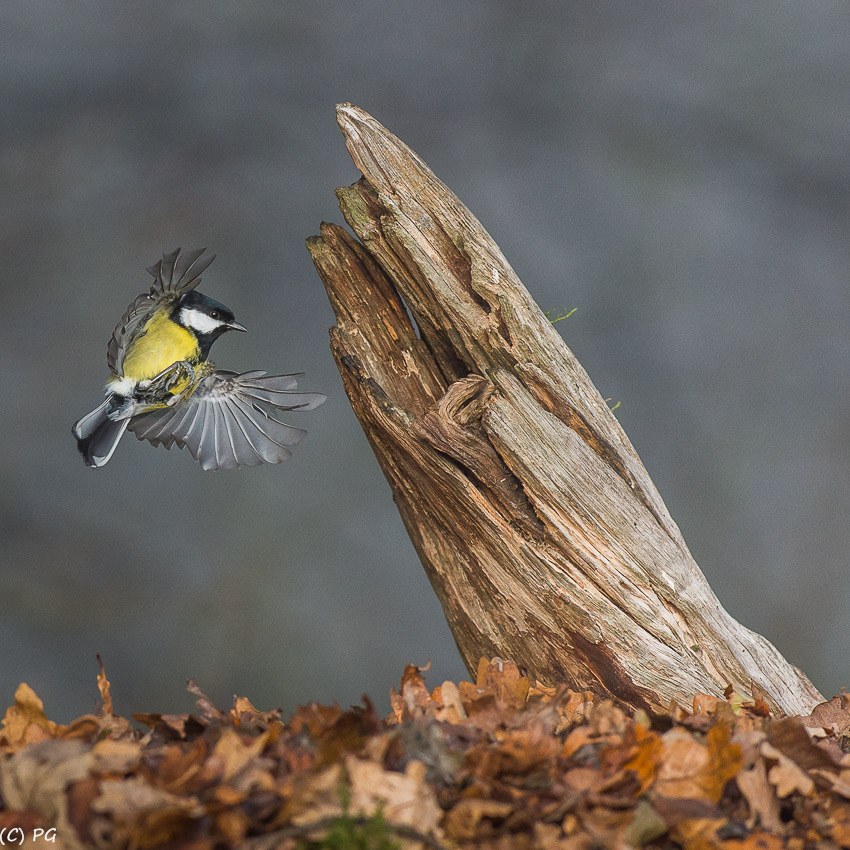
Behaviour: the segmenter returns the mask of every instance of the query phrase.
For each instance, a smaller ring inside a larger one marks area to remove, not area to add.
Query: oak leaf
[[[768,778],[771,784],[775,786],[777,794],[781,799],[796,791],[804,795],[812,794],[815,788],[813,780],[793,761],[766,741],[762,744],[761,751],[762,755],[767,759],[775,762],[768,773]]]
[[[443,822],[443,828],[447,836],[456,840],[474,839],[478,833],[483,820],[502,820],[508,817],[513,810],[513,806],[509,803],[488,799],[472,798],[460,800],[447,814]]]
[[[13,705],[6,710],[0,730],[0,744],[5,744],[13,750],[32,743],[54,737],[61,731],[62,727],[47,718],[44,712],[43,702],[26,683],[21,683],[16,690]]]
[[[759,822],[764,829],[774,832],[781,830],[780,809],[777,794],[768,780],[768,775],[763,758],[757,757],[753,765],[748,769],[739,771],[735,779],[738,787],[748,804],[750,811],[750,817],[747,824],[752,828]]]
[[[663,751],[653,791],[657,795],[670,798],[702,799],[714,803],[719,802],[727,782],[735,776],[742,764],[741,748],[731,741],[731,730],[726,724],[717,724],[709,730],[704,744],[695,739],[691,734],[680,728],[671,729],[662,736]]]
[[[345,760],[345,769],[350,786],[350,813],[357,815],[372,816],[380,811],[388,824],[408,826],[426,835],[435,832],[443,813],[432,788],[425,782],[426,768],[422,763],[414,761],[408,763],[403,773],[385,770],[380,764],[348,755]]]

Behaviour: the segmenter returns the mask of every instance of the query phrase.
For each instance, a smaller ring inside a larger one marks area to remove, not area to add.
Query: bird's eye
[[[218,320],[220,318],[220,314],[218,310],[213,310],[209,312],[209,317],[214,320]]]

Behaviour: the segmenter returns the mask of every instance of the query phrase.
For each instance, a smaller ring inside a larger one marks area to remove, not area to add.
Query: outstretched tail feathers
[[[79,450],[86,464],[91,467],[96,468],[104,466],[110,459],[127,427],[129,420],[125,419],[114,421],[108,418],[108,412],[112,399],[107,399],[97,408],[74,424],[72,431],[77,441]]]

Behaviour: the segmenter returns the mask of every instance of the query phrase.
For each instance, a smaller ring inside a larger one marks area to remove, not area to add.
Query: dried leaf
[[[73,782],[87,776],[93,764],[93,758],[87,744],[78,740],[47,739],[24,748],[0,764],[0,789],[6,808],[37,811],[49,822],[54,822],[65,805],[64,795],[66,787]]]
[[[767,771],[763,759],[758,758],[749,770],[741,770],[736,777],[736,782],[750,809],[750,817],[747,823],[751,828],[760,823],[762,827],[770,831],[779,831],[781,827],[779,802],[776,794],[768,779]]]
[[[625,731],[628,724],[625,713],[609,699],[591,705],[588,718],[592,727],[598,736],[622,735]]]
[[[493,800],[477,799],[461,799],[446,816],[443,823],[443,828],[447,836],[456,840],[463,840],[475,838],[479,830],[480,825],[483,820],[502,820],[508,817],[513,809],[511,804]]]
[[[26,683],[21,683],[15,691],[15,703],[6,710],[0,731],[0,741],[13,749],[56,736],[62,727],[47,718],[44,712],[43,703]]]
[[[92,802],[92,810],[109,823],[115,844],[119,846],[125,842],[140,848],[153,848],[176,840],[184,835],[192,819],[202,817],[204,810],[195,797],[181,797],[150,785],[138,776],[125,779],[104,780],[100,786],[101,794]]]
[[[425,781],[426,769],[422,763],[414,761],[407,764],[404,774],[386,770],[379,764],[348,755],[345,760],[345,766],[351,790],[350,811],[355,814],[371,816],[380,811],[387,822],[391,824],[409,826],[424,834],[431,834],[438,826],[442,813],[434,792]]]
[[[829,810],[830,833],[830,837],[835,843],[844,848],[850,847],[850,805],[838,803],[831,806]]]
[[[383,721],[366,698],[362,707],[303,705],[285,726],[276,711],[262,712],[238,696],[228,714],[217,709],[191,684],[204,716],[142,714],[149,730],[143,735],[110,711],[84,716],[63,727],[50,722],[33,691],[22,685],[0,733],[7,758],[0,760],[0,827],[56,823],[66,850],[176,846],[204,850],[228,846],[294,850],[300,843],[331,839],[340,828],[359,830],[381,813],[392,840],[406,848],[436,842],[505,850],[591,850],[595,847],[681,846],[686,850],[772,846],[771,834],[781,834],[793,850],[824,840],[847,845],[850,820],[850,755],[842,753],[834,729],[815,742],[798,719],[771,720],[760,715],[757,703],[741,703],[736,713],[726,700],[697,698],[693,715],[672,706],[665,733],[654,732],[666,721],[637,712],[631,719],[611,701],[593,701],[591,694],[538,688],[530,701],[527,682],[516,666],[496,659],[480,663],[476,684],[446,682],[429,694],[421,668],[407,667],[391,718]],[[98,685],[106,707],[110,689],[102,670]],[[740,793],[723,794],[733,777]]]
[[[468,717],[463,705],[459,689],[455,684],[446,680],[435,692],[435,699],[439,706],[435,715],[437,720],[460,725],[466,721]]]
[[[709,716],[713,715],[716,711],[719,704],[723,702],[720,698],[706,694],[699,693],[694,696],[693,705],[693,714]]]
[[[340,794],[342,775],[342,765],[334,764],[314,774],[301,775],[282,789],[285,795],[285,801],[276,819],[278,823],[291,823],[298,826],[315,823],[330,817],[339,817],[344,813]]]
[[[820,779],[830,787],[833,792],[838,794],[847,799],[850,799],[850,770],[844,770],[838,775],[831,772],[820,769],[815,769],[810,772],[816,777]]]
[[[434,702],[430,693],[425,685],[422,674],[430,668],[430,662],[424,667],[418,667],[409,663],[405,668],[402,677],[399,694],[395,690],[391,690],[391,703],[396,721],[400,722],[406,717],[424,716],[431,713],[434,707]]]
[[[637,775],[641,793],[647,790],[655,778],[664,749],[662,742],[659,736],[653,733],[642,733],[641,737],[636,742],[633,749],[633,754],[623,766],[623,769],[632,771]]]
[[[794,792],[798,792],[804,795],[808,795],[814,792],[814,782],[800,767],[784,754],[767,742],[763,742],[761,749],[762,755],[767,759],[775,761],[768,774],[768,779],[776,788],[776,793],[781,799]]]
[[[216,707],[212,703],[201,690],[195,679],[190,679],[187,683],[187,690],[194,695],[198,697],[196,705],[202,716],[211,720],[221,720],[225,719],[224,713]]]
[[[204,766],[204,772],[207,777],[214,777],[218,781],[225,783],[232,783],[235,777],[248,766],[256,762],[264,750],[269,736],[268,732],[246,741],[232,728],[225,728],[221,734]]]
[[[497,658],[490,660],[482,657],[479,661],[475,686],[468,682],[460,682],[458,686],[461,698],[468,713],[473,714],[482,710],[482,700],[493,699],[498,710],[510,710],[517,711],[525,705],[530,687],[528,679],[521,675],[516,664]]]
[[[709,768],[709,774],[706,778],[705,787],[710,799],[715,802],[719,801],[726,785],[738,772],[742,764],[742,754],[741,747],[732,741],[732,729],[724,723],[719,723],[710,729],[706,737],[710,757]]]
[[[230,712],[230,717],[234,725],[246,728],[255,727],[261,729],[280,726],[281,710],[261,711],[254,707],[252,703],[246,698],[236,696],[234,700],[234,704]]]
[[[91,750],[93,770],[100,773],[125,774],[130,773],[140,761],[141,755],[141,746],[138,741],[125,741],[106,738],[95,743]]]
[[[554,702],[559,719],[555,732],[560,733],[569,728],[572,724],[581,722],[586,718],[592,707],[594,702],[592,693],[588,691],[578,692],[566,689],[562,693]]]
[[[540,850],[561,850],[563,844],[561,828],[557,825],[538,822],[534,824],[533,828],[534,846]]]
[[[816,706],[810,715],[800,719],[806,727],[818,727],[830,730],[839,737],[850,734],[850,694],[844,693],[829,701]]]
[[[795,763],[804,770],[810,770],[814,768],[838,768],[841,757],[837,757],[824,746],[813,742],[799,718],[783,718],[770,724],[767,731],[769,741],[774,747],[782,752]]]
[[[198,739],[189,747],[173,744],[168,744],[160,748],[153,769],[150,774],[151,781],[158,786],[173,793],[191,794],[198,790],[199,784],[195,781],[203,767],[207,754],[207,744],[202,740]]]
[[[742,763],[741,748],[731,741],[731,729],[724,724],[717,724],[709,730],[705,745],[699,742],[687,732],[679,728],[672,729],[662,736],[663,750],[654,790],[657,795],[669,798],[703,799],[714,803],[718,802],[728,781],[734,777]]]
[[[101,716],[111,716],[113,713],[113,706],[110,689],[110,683],[106,677],[104,665],[98,653],[97,658],[100,669],[97,678],[97,683],[102,702]]]

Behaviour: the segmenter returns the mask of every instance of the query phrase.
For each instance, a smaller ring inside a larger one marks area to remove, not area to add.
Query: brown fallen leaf
[[[779,814],[780,807],[776,792],[769,781],[765,764],[761,757],[757,757],[753,765],[749,769],[740,771],[735,778],[736,784],[749,805],[750,816],[747,822],[750,829],[759,824],[765,829],[771,832],[778,832],[782,826]]]
[[[269,733],[265,732],[257,737],[244,740],[242,736],[231,727],[223,729],[212,751],[204,763],[204,773],[207,778],[218,782],[229,783],[233,781],[237,774],[259,759],[268,741]]]
[[[197,792],[203,784],[203,779],[199,783],[198,778],[206,760],[208,749],[206,741],[199,738],[186,747],[172,742],[158,747],[156,754],[143,763],[141,773],[154,785],[172,793],[187,795]]]
[[[185,714],[135,713],[132,716],[134,720],[150,728],[159,740],[163,741],[178,740],[188,740],[193,739],[200,735],[209,723],[193,715]]]
[[[809,716],[800,718],[801,722],[808,727],[818,727],[830,730],[838,737],[850,735],[850,694],[844,693],[816,706]]]
[[[455,840],[467,840],[475,838],[483,820],[502,820],[508,817],[513,809],[512,804],[493,800],[474,798],[476,799],[462,799],[448,812],[443,821],[443,828],[447,836]]]
[[[338,704],[326,706],[313,702],[302,706],[298,706],[288,725],[292,732],[296,734],[307,734],[315,739],[335,724],[342,715],[343,711]]]
[[[850,804],[837,802],[828,807],[828,821],[830,825],[830,838],[842,848],[850,848]]]
[[[247,729],[255,728],[261,731],[270,728],[277,728],[282,726],[280,708],[269,711],[259,711],[247,698],[236,696],[234,700],[234,704],[230,712],[230,718],[234,725]]]
[[[660,736],[652,732],[640,731],[636,732],[637,738],[632,748],[632,754],[628,761],[623,765],[623,769],[634,772],[638,778],[641,794],[649,788],[656,776],[664,749]]]
[[[279,786],[284,802],[273,824],[278,826],[290,823],[296,826],[302,826],[330,818],[339,817],[344,813],[340,793],[343,774],[342,765],[334,764],[315,773],[298,774]]]
[[[196,705],[202,716],[210,720],[221,720],[225,719],[225,714],[212,703],[201,690],[194,678],[187,681],[187,690],[197,697]]]
[[[726,702],[722,699],[708,694],[699,693],[694,696],[693,705],[693,714],[700,715],[710,716],[716,713],[717,709],[720,704]]]
[[[425,782],[426,768],[422,763],[413,761],[408,763],[403,773],[385,770],[380,764],[348,755],[345,759],[345,769],[350,785],[350,810],[352,814],[370,817],[380,811],[388,824],[412,827],[422,834],[431,835],[436,831],[442,815],[442,810],[438,804],[433,789]]]
[[[401,681],[399,693],[392,689],[390,695],[391,705],[396,722],[400,722],[407,717],[421,717],[431,714],[434,709],[434,701],[424,682],[423,673],[430,669],[430,662],[424,667],[420,667],[410,664],[406,665]]]
[[[111,716],[113,713],[113,705],[110,688],[110,683],[105,675],[105,669],[99,652],[96,657],[100,669],[97,678],[97,683],[102,702],[102,706],[100,712],[102,716]]]
[[[438,705],[434,717],[441,722],[446,722],[458,725],[466,721],[468,717],[461,698],[459,688],[453,682],[445,681],[439,688],[435,689],[434,698]]]
[[[836,755],[825,746],[814,742],[800,719],[790,717],[774,721],[767,726],[768,742],[783,753],[803,770],[810,770],[815,768],[836,769],[840,766],[840,757]]]
[[[203,816],[206,810],[195,797],[182,797],[152,786],[140,777],[130,777],[125,779],[107,779],[100,783],[100,794],[92,803],[92,810],[101,823],[92,823],[92,830],[103,834],[105,829],[112,837],[113,846],[129,846],[141,848],[154,848],[179,839],[187,832],[192,821]]]
[[[48,739],[26,747],[0,763],[0,792],[6,808],[14,810],[30,809],[40,813],[48,823],[55,822],[65,807],[65,790],[67,786],[77,780],[87,777],[93,765],[93,758],[89,745],[79,740]]]
[[[727,782],[735,776],[742,763],[741,747],[731,741],[731,729],[725,724],[719,723],[711,727],[703,744],[683,729],[676,727],[665,733],[661,739],[663,748],[653,792],[658,796],[672,798],[702,799],[715,803],[719,801]]]
[[[589,691],[578,692],[567,689],[563,689],[559,695],[552,700],[559,719],[554,734],[559,734],[565,731],[573,725],[584,721],[589,713],[594,703],[593,694]]]
[[[730,726],[724,723],[718,723],[707,732],[706,741],[709,751],[709,772],[705,782],[705,787],[710,799],[714,802],[718,802],[722,796],[726,784],[737,774],[742,764],[742,754],[741,747],[736,743],[732,741],[732,730]]]
[[[667,717],[629,716],[613,703],[558,687],[531,691],[517,666],[496,659],[480,663],[475,685],[446,682],[429,693],[421,668],[407,667],[390,719],[380,718],[369,700],[346,711],[337,706],[300,706],[288,724],[237,696],[229,713],[217,709],[193,686],[203,715],[141,715],[149,729],[142,733],[106,708],[62,726],[49,721],[38,698],[23,685],[0,733],[0,826],[60,827],[64,850],[163,847],[202,850],[237,846],[246,850],[296,850],[300,842],[321,841],[346,829],[371,830],[380,811],[390,839],[406,848],[456,846],[476,850],[586,850],[645,846],[687,850],[774,847],[778,835],[790,850],[850,845],[850,757],[834,728],[805,726],[797,719],[770,720],[754,703],[698,698],[693,715],[673,705]],[[98,685],[105,707],[112,698],[103,670]]]
[[[116,740],[109,738],[105,738],[96,742],[91,749],[92,763],[92,768],[95,772],[121,775],[130,773],[138,764],[143,750],[138,740]]]
[[[475,713],[475,707],[483,698],[492,697],[497,708],[502,711],[517,711],[525,705],[530,687],[529,680],[521,674],[516,664],[497,658],[489,660],[483,657],[479,661],[475,684],[461,681],[458,685],[461,698],[468,713]]]
[[[241,845],[251,826],[251,821],[243,810],[236,808],[228,808],[223,811],[217,813],[215,817],[215,828],[231,845],[237,847]]]
[[[624,836],[627,846],[634,847],[642,847],[667,833],[669,829],[667,821],[645,800],[641,800],[635,808],[632,820],[626,830]]]
[[[819,769],[812,769],[811,774],[822,781],[835,793],[840,795],[846,799],[850,799],[850,770],[844,770],[837,774],[830,771]]]
[[[761,746],[761,756],[774,763],[768,773],[768,781],[775,786],[778,797],[785,798],[795,791],[805,796],[814,793],[814,783],[808,774],[782,752],[766,741]]]
[[[0,746],[4,745],[13,751],[23,746],[54,737],[64,728],[46,718],[43,703],[28,684],[22,682],[16,690],[13,705],[6,710],[0,729]]]

